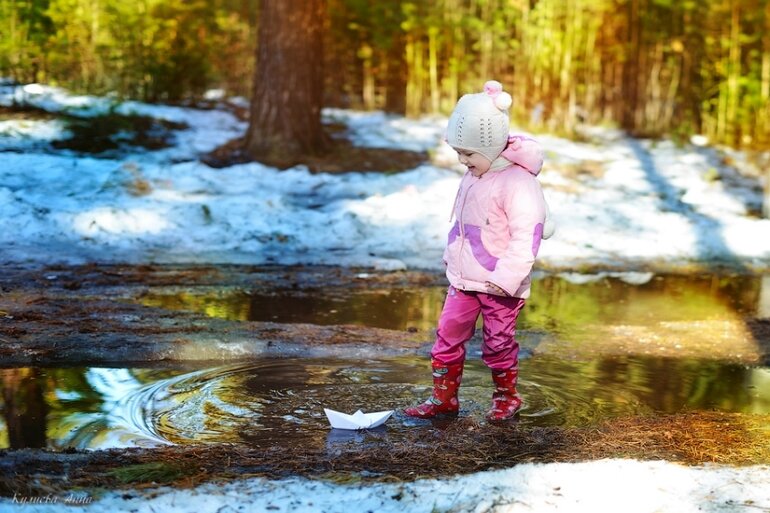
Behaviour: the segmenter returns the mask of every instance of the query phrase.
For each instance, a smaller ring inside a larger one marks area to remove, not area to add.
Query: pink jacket
[[[492,282],[512,297],[527,298],[530,294],[530,275],[542,239],[546,213],[546,207],[542,189],[536,177],[542,167],[543,153],[539,143],[525,136],[510,136],[508,147],[500,155],[512,163],[499,171],[491,170],[476,178],[468,171],[461,181],[453,212],[456,222],[450,231],[443,259],[447,265],[446,274],[452,286],[461,290],[489,292],[486,282]]]

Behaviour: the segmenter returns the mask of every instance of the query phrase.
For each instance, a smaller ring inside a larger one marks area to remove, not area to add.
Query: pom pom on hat
[[[512,99],[511,95],[506,92],[503,92],[497,96],[494,100],[495,105],[502,110],[507,110],[512,104]]]
[[[507,109],[513,104],[510,94],[502,91],[503,87],[499,81],[490,80],[485,83],[481,93],[467,94],[460,98],[449,120],[446,139],[449,144],[455,148],[476,152],[493,162],[497,158],[508,143],[508,118]]]
[[[483,88],[485,93],[490,96],[496,96],[502,92],[503,87],[500,82],[494,80],[490,80],[485,83]]]
[[[512,97],[506,92],[502,91],[503,86],[499,81],[491,80],[484,83],[484,91],[488,96],[492,97],[494,105],[501,110],[507,110],[512,104]]]

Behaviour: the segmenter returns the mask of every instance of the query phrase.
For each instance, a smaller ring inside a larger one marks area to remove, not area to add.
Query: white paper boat
[[[324,408],[324,411],[330,423],[333,428],[351,430],[369,429],[377,427],[385,423],[389,417],[393,414],[393,410],[369,413],[363,413],[360,409],[351,415]]]

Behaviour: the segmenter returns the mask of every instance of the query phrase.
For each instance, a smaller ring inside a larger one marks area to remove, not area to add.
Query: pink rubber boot
[[[419,418],[434,418],[438,416],[456,416],[459,411],[458,388],[460,384],[463,370],[463,363],[453,364],[448,365],[436,359],[432,359],[433,378],[434,386],[432,396],[425,402],[415,407],[405,408],[404,413],[408,416]]]
[[[491,410],[487,413],[487,419],[491,421],[503,421],[512,418],[522,406],[522,401],[517,393],[516,388],[518,373],[518,369],[514,367],[507,370],[492,370],[492,376],[495,386],[495,391],[493,394]]]

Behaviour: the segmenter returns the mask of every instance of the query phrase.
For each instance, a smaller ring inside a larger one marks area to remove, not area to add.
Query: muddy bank
[[[262,322],[234,322],[186,312],[175,312],[108,299],[59,297],[55,293],[16,291],[0,296],[0,360],[4,366],[66,364],[97,364],[166,361],[214,361],[235,360],[270,355],[343,355],[351,357],[402,353],[416,350],[431,342],[424,334],[356,326],[324,326]]]
[[[5,292],[15,288],[30,288],[59,291],[80,291],[80,295],[97,290],[103,293],[111,290],[118,296],[120,289],[134,287],[196,286],[249,288],[255,291],[268,291],[280,288],[285,289],[303,290],[321,287],[360,289],[372,286],[395,287],[442,285],[446,282],[443,274],[417,271],[379,272],[368,269],[316,266],[291,266],[205,265],[131,265],[90,264],[71,266],[53,265],[44,267],[26,266],[5,266],[0,281],[0,288]]]
[[[395,444],[388,443],[378,431],[349,434],[347,438],[332,439],[319,446],[285,446],[262,449],[236,444],[176,446],[156,449],[127,449],[100,451],[70,451],[62,453],[34,450],[0,450],[0,495],[53,493],[80,488],[91,490],[129,488],[167,484],[182,487],[194,486],[204,482],[256,476],[276,478],[298,475],[338,481],[409,481],[425,477],[443,477],[511,466],[526,462],[576,462],[618,457],[645,460],[665,460],[689,464],[716,463],[739,465],[761,464],[770,461],[770,447],[756,443],[770,421],[768,416],[709,413],[686,414],[614,419],[583,428],[527,428],[514,424],[492,425],[469,418],[434,423],[431,429],[414,431],[411,438]]]

